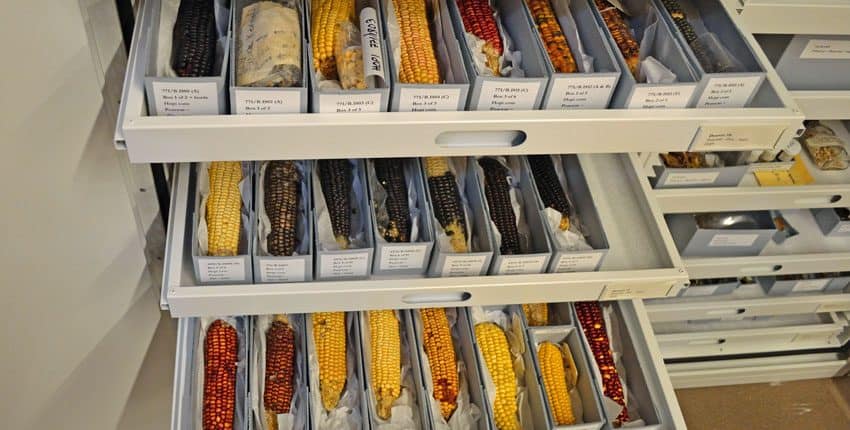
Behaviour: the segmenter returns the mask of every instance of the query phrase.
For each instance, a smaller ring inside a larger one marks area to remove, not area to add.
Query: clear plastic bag
[[[337,70],[339,77],[341,87],[345,90],[352,89],[367,89],[364,73],[363,52],[360,30],[356,25],[349,21],[343,21],[336,27],[337,35],[335,39],[334,53],[337,64]]]
[[[703,69],[708,73],[728,73],[745,72],[744,68],[738,60],[734,58],[730,52],[725,48],[714,33],[705,33],[700,35],[697,39],[689,44]]]
[[[700,228],[707,229],[758,229],[763,228],[756,217],[750,213],[705,213],[696,215],[697,224]]]
[[[850,161],[846,147],[845,142],[837,136],[833,130],[817,121],[806,121],[807,128],[804,134],[800,138],[811,158],[820,170],[846,170]]]

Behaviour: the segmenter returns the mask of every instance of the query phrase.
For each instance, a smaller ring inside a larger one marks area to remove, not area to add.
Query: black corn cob
[[[172,67],[177,75],[181,77],[192,77],[211,76],[213,73],[217,40],[214,6],[214,0],[181,0],[175,24],[173,28],[171,60]]]
[[[353,176],[351,162],[346,159],[334,159],[330,160],[319,160],[318,164],[320,183],[330,217],[333,231],[337,242],[342,249],[347,249],[350,243],[349,239],[351,231],[351,199]]]
[[[297,238],[296,231],[296,222],[300,204],[301,176],[294,161],[270,161],[266,167],[264,178],[264,207],[271,224],[271,230],[267,237],[268,252],[275,256],[292,256],[295,250]]]
[[[385,203],[389,219],[388,225],[384,233],[384,238],[389,242],[409,242],[411,226],[410,213],[407,201],[408,192],[403,167],[404,159],[375,159],[374,164],[377,181],[383,186],[387,194]]]
[[[665,8],[669,12],[675,23],[684,36],[688,44],[690,44],[697,39],[696,33],[690,23],[688,22],[687,17],[677,0],[661,0]]]
[[[455,177],[449,168],[447,159],[443,157],[428,157],[423,159],[424,167],[429,186],[430,195],[434,211],[434,216],[443,228],[445,233],[450,239],[454,253],[460,253],[468,252],[466,241],[467,237],[464,212],[462,207],[462,203]]]
[[[494,158],[485,157],[477,160],[484,173],[484,193],[488,203],[490,216],[501,236],[501,243],[500,252],[504,255],[521,254],[516,216],[513,210],[509,193],[510,187],[507,179],[508,171],[506,167]]]
[[[562,216],[559,228],[564,231],[568,230],[570,226],[570,206],[555,170],[554,164],[550,155],[530,155],[528,158],[532,174],[542,201],[545,207],[551,208],[561,213]]]

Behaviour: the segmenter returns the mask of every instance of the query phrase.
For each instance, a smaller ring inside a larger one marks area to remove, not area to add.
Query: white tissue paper
[[[271,326],[275,315],[263,315],[257,316],[254,328],[254,339],[251,362],[257,366],[251,381],[251,393],[253,410],[259,425],[260,430],[289,430],[306,429],[308,420],[308,391],[306,377],[303,370],[306,353],[303,349],[305,332],[302,315],[288,314],[288,318],[295,335],[295,367],[293,384],[295,388],[289,414],[277,414],[278,424],[277,428],[268,428],[263,405],[263,395],[265,391],[266,345],[266,332]]]
[[[235,387],[234,418],[233,428],[247,428],[247,418],[244,414],[246,397],[241,394],[246,394],[247,368],[248,352],[247,348],[248,338],[245,318],[229,317],[202,317],[200,321],[200,330],[197,343],[194,347],[195,353],[195,363],[194,368],[196,373],[194,379],[195,383],[194,387],[195,399],[194,406],[195,428],[199,429],[203,428],[203,414],[205,367],[205,340],[207,331],[210,325],[217,320],[222,320],[231,326],[236,330],[238,342],[237,349],[238,349]]]
[[[352,194],[350,198],[350,206],[352,210],[351,219],[351,233],[349,249],[358,249],[367,247],[366,236],[368,232],[368,215],[362,208],[368,206],[368,203],[364,204],[366,197],[366,184],[363,183],[361,170],[364,165],[357,159],[347,160],[352,166]],[[314,204],[314,209],[316,218],[317,242],[321,250],[326,251],[340,250],[339,245],[336,241],[332,226],[330,217],[319,177],[319,163],[317,162],[312,172],[314,189],[317,194]]]
[[[415,175],[419,174],[417,170],[418,164],[412,159],[402,159],[399,161],[405,163],[403,167],[407,191],[407,197],[411,226],[409,242],[414,243],[419,240],[419,227],[421,211],[418,205],[418,197],[415,180]],[[370,163],[369,176],[369,180],[372,191],[372,206],[376,219],[376,240],[381,243],[387,243],[383,233],[387,228],[389,224],[389,217],[385,203],[387,196],[386,191],[378,180],[374,166],[374,160],[366,160]]]
[[[346,333],[347,381],[342,395],[335,409],[331,411],[326,411],[323,406],[320,388],[318,359],[316,355],[316,348],[313,336],[308,336],[308,364],[310,383],[310,397],[312,422],[314,430],[359,430],[363,428],[360,402],[362,393],[358,372],[360,358],[358,352],[356,332],[354,328],[356,313],[345,313]],[[307,320],[306,324],[312,324],[312,315]]]
[[[205,256],[208,254],[208,226],[206,220],[206,205],[210,192],[209,176],[208,171],[210,166],[210,162],[205,162],[198,165],[197,176],[197,190],[200,200],[198,210],[198,223],[197,234],[199,250],[199,256]],[[240,195],[242,200],[239,245],[239,255],[245,255],[251,252],[250,250],[245,248],[247,246],[248,230],[250,225],[249,218],[250,220],[249,210],[245,202],[251,202],[250,198],[253,191],[251,187],[251,171],[250,162],[242,162],[243,179],[239,182]]]
[[[663,52],[654,52],[655,39],[659,30],[659,18],[655,8],[648,8],[646,20],[647,24],[642,37],[639,50],[641,61],[638,70],[638,81],[642,83],[657,84],[671,84],[677,81],[676,75],[659,60],[648,54],[653,53],[661,57],[672,55],[675,46],[671,46]]]
[[[309,193],[307,183],[311,178],[306,173],[306,161],[295,161],[296,166],[301,176],[298,212],[296,223],[296,235],[298,239],[293,256],[305,255],[309,253],[310,240],[309,239],[309,226],[308,211],[310,207]],[[265,172],[268,165],[268,160],[261,164],[257,186],[258,188],[256,207],[258,227],[258,236],[260,243],[260,255],[264,256],[268,256],[267,236],[271,233],[271,222],[265,209],[264,197],[265,191]]]

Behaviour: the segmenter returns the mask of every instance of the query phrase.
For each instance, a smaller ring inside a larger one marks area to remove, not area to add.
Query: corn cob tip
[[[501,54],[495,46],[490,42],[486,42],[483,47],[482,50],[486,57],[486,64],[488,68],[492,71],[494,75],[501,76],[500,67],[500,60]]]
[[[264,412],[265,420],[266,424],[266,428],[272,430],[278,429],[278,425],[277,414],[266,409]]]
[[[446,226],[444,230],[450,241],[453,251],[457,253],[464,253],[468,252],[467,242],[465,236],[465,230],[461,224],[457,221],[454,221]]]
[[[569,230],[571,224],[570,223],[569,217],[566,215],[562,215],[561,220],[559,226],[560,230],[565,231]]]
[[[339,235],[334,237],[337,243],[341,249],[348,249],[350,242],[348,238],[349,237]]]

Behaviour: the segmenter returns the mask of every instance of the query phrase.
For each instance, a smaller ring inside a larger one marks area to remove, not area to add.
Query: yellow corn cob
[[[390,419],[392,404],[401,395],[401,350],[399,322],[393,310],[377,310],[368,312],[370,333],[370,344],[372,359],[371,366],[372,386],[377,402],[377,414],[383,420]]]
[[[434,390],[434,398],[440,402],[441,415],[447,422],[457,407],[457,397],[459,387],[457,361],[451,335],[451,331],[445,310],[441,308],[428,308],[419,310],[423,325],[423,337],[424,349],[428,359]]]
[[[573,414],[572,409],[563,357],[560,349],[553,342],[542,342],[538,348],[538,355],[540,366],[540,370],[550,409],[557,425],[571,425],[575,423],[575,418]]]
[[[546,303],[537,303],[533,304],[523,304],[522,307],[529,326],[544,326],[548,324],[548,307]]]
[[[493,322],[478,323],[475,327],[476,342],[484,360],[487,369],[495,385],[496,391],[495,398],[492,405],[494,421],[498,430],[519,430],[520,426],[517,417],[517,383],[507,339],[503,330]]]
[[[334,53],[335,39],[338,33],[337,28],[341,22],[353,20],[354,16],[354,0],[313,0],[311,14],[311,40],[314,59],[314,67],[327,79],[338,79],[336,61]]]
[[[242,170],[240,162],[211,162],[208,169],[209,181],[209,194],[206,204],[206,219],[208,231],[208,256],[233,256],[238,254],[239,235],[241,226],[241,208],[242,204],[239,183],[242,179]]]
[[[396,18],[400,29],[401,61],[398,80],[402,83],[429,84],[440,84],[439,72],[429,27],[425,0],[393,0]]]
[[[313,334],[316,348],[319,370],[320,389],[323,406],[327,412],[336,408],[346,383],[347,371],[346,337],[345,312],[320,312],[312,314]]]
[[[466,241],[465,217],[460,196],[455,178],[448,165],[448,160],[444,157],[427,157],[423,160],[435,216],[449,238],[454,252],[459,253],[464,253],[468,251]]]

